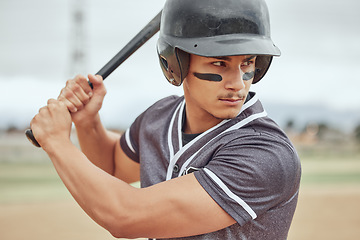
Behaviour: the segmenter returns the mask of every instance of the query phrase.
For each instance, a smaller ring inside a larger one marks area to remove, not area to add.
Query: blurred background
[[[51,0],[0,0],[0,227],[0,239],[113,239],[108,233],[90,220],[76,204],[61,182],[46,155],[28,143],[23,133],[38,110],[50,98],[56,98],[67,79],[79,74],[95,73],[106,63],[161,10],[165,0],[138,0],[130,1],[108,0]],[[301,194],[298,207],[290,233],[289,239],[358,239],[360,235],[360,150],[360,78],[357,72],[360,68],[360,29],[359,0],[332,1],[320,0],[267,0],[270,13],[272,39],[282,52],[282,57],[275,58],[267,75],[259,84],[253,86],[265,106],[268,113],[289,135],[299,151],[303,167]],[[157,34],[107,78],[105,84],[108,91],[101,113],[104,124],[109,128],[119,131],[126,129],[133,120],[154,101],[171,94],[182,95],[182,89],[170,85],[163,76],[159,66],[155,47],[158,34]]]

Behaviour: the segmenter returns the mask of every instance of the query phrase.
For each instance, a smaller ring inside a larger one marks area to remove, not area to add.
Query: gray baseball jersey
[[[211,240],[218,239],[266,239],[277,240],[286,239],[297,203],[301,170],[300,161],[293,146],[285,134],[267,115],[255,93],[249,92],[251,98],[244,105],[236,118],[224,121],[196,137],[183,146],[182,127],[185,102],[183,97],[171,96],[157,102],[139,116],[121,138],[120,144],[125,153],[133,160],[140,163],[141,175],[141,187],[147,187],[177,177],[194,172],[196,178],[209,195],[230,215],[238,222],[224,229],[203,235],[186,237],[181,239]]]

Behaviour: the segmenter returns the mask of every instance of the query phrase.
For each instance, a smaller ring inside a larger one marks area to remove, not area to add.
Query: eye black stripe
[[[254,79],[255,73],[254,71],[250,71],[252,72],[248,72],[244,73],[243,77],[243,81],[247,81],[252,79],[253,77]]]
[[[218,82],[222,81],[222,76],[217,74],[203,73],[193,73],[194,76],[202,80],[204,80]]]

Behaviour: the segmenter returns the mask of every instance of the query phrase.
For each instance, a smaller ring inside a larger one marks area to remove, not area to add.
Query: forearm
[[[78,138],[80,146],[82,151],[92,163],[107,172],[113,175],[114,171],[114,151],[115,145],[120,135],[116,133],[106,130],[101,122],[98,114],[93,122],[86,124],[75,124]]]
[[[122,221],[122,216],[127,214],[125,210],[129,196],[133,195],[136,189],[105,172],[91,163],[81,151],[79,151],[69,140],[69,142],[56,143],[56,150],[51,150],[47,152],[55,167],[60,177],[67,188],[74,198],[85,212],[97,223],[108,230],[111,230],[111,225],[115,221]]]

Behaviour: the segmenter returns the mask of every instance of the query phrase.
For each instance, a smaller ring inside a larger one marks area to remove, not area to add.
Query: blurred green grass
[[[10,203],[33,202],[71,198],[71,196],[63,185],[52,164],[45,153],[40,149],[33,148],[21,134],[20,138],[22,142],[20,144],[14,140],[14,144],[9,141],[0,145],[0,203]],[[337,184],[343,185],[350,184],[360,185],[360,149],[356,147],[323,146],[315,146],[297,147],[302,164],[302,175],[301,184],[304,186],[314,185]]]
[[[14,162],[15,163],[4,162],[0,162],[0,203],[8,203],[35,202],[47,200],[55,200],[67,198],[69,195],[65,187],[62,183],[51,163],[42,162],[38,163]]]

